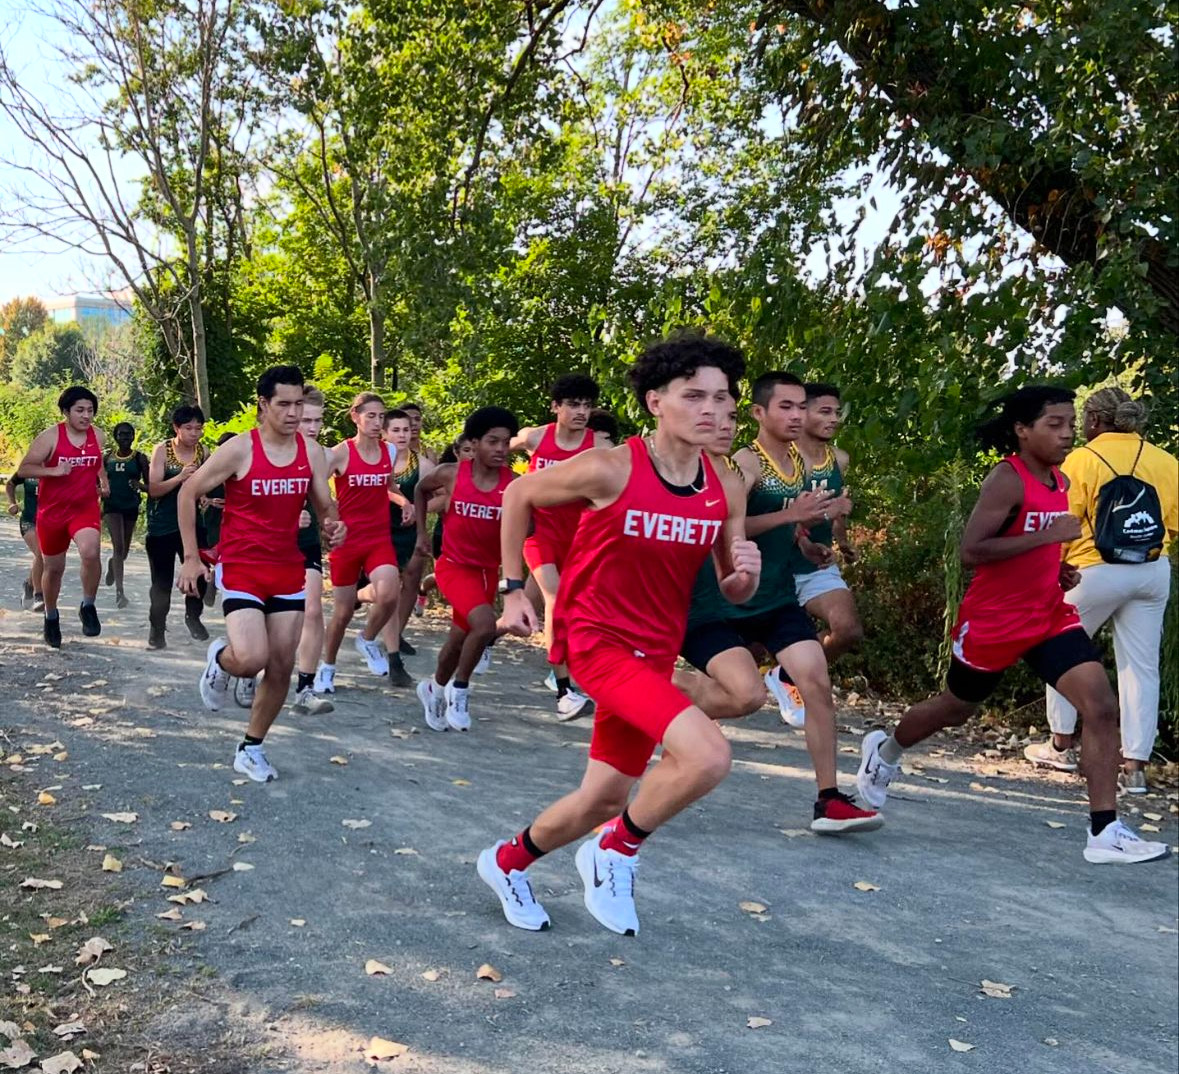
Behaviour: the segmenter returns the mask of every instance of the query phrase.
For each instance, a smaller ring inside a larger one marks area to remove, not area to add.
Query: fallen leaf
[[[783,835],[789,838],[794,838],[807,836],[811,834],[807,829],[779,829]]]
[[[950,779],[946,778],[931,775],[926,775],[924,778],[928,781],[940,784],[948,784]]]
[[[55,1056],[42,1060],[41,1067],[42,1074],[71,1074],[83,1067],[82,1061],[71,1051],[66,1051]]]
[[[187,886],[187,881],[182,877],[172,874],[165,874],[162,879],[161,886],[169,888],[183,888]]]
[[[53,755],[53,760],[56,762],[63,762],[68,759],[68,752],[63,750]]]
[[[1064,823],[1056,821],[1045,821],[1045,823],[1049,828],[1056,829],[1062,829],[1066,827]]]
[[[18,848],[24,845],[24,841],[16,841],[8,837],[6,833],[0,832],[0,846],[12,849]]]
[[[85,978],[91,983],[100,987],[104,987],[127,976],[127,970],[115,968],[94,968],[86,971]]]
[[[1179,934],[1179,929],[1174,928],[1167,926],[1158,926],[1158,932],[1165,934]]]
[[[507,999],[514,998],[518,995],[515,991],[509,988],[496,988],[493,994],[496,999]]]
[[[230,823],[237,819],[237,814],[231,811],[215,810],[210,810],[208,816],[213,820],[220,823]]]
[[[169,826],[173,831],[183,831],[192,827],[191,823],[186,821],[172,821]]]
[[[50,934],[36,934],[30,933],[29,935],[35,947],[38,947],[44,943],[49,941],[51,938]]]
[[[403,847],[395,849],[394,854],[406,856],[411,855],[418,855],[419,853],[416,849],[409,847]]]
[[[767,912],[768,907],[758,902],[752,901],[743,901],[739,903],[739,909],[750,914],[763,914]]]
[[[118,823],[135,823],[138,819],[138,814],[133,812],[117,812],[115,813],[106,813],[102,814],[103,818]]]
[[[368,827],[372,824],[371,820],[363,819],[344,819],[341,824],[347,828],[354,830],[360,830]]]
[[[365,1052],[366,1059],[378,1061],[396,1058],[407,1053],[409,1050],[407,1045],[374,1036],[370,1041]]]
[[[82,1051],[82,1058],[87,1061],[95,1060],[101,1058],[101,1054],[85,1048]]]
[[[63,882],[58,880],[45,880],[31,877],[25,879],[20,885],[21,889],[36,890],[41,890],[45,889],[54,890],[60,890],[63,886]]]
[[[56,804],[56,798],[47,792],[43,791],[37,795],[37,803],[40,805],[51,805]]]
[[[27,1066],[37,1055],[23,1039],[17,1038],[12,1041],[9,1047],[0,1052],[0,1063],[12,1070]]]
[[[46,924],[51,930],[62,927],[70,923],[67,919],[50,916],[45,917]]]
[[[747,1020],[747,1028],[754,1029],[762,1028],[773,1024],[771,1019],[759,1016],[750,1016]]]
[[[102,937],[92,937],[81,946],[75,961],[77,965],[88,965],[99,960],[102,955],[114,949],[112,945]]]
[[[102,871],[118,873],[122,871],[123,865],[121,861],[108,853],[101,864]]]
[[[82,789],[86,791],[97,791],[102,788],[102,784],[89,784],[87,785],[82,785]]]
[[[207,900],[207,893],[202,889],[199,888],[166,897],[168,901],[182,905],[201,903]]]
[[[19,1038],[22,1032],[19,1026],[12,1022],[0,1020],[0,1036],[4,1037],[10,1040],[14,1040]]]
[[[157,918],[165,920],[174,921],[182,920],[183,914],[179,908],[175,907],[156,915]]]
[[[626,964],[624,960],[616,957],[609,958],[610,966],[619,967],[623,966]]]
[[[472,786],[469,780],[459,778],[452,780],[452,784],[456,786],[463,787]]]
[[[200,920],[193,920],[185,923],[180,926],[181,930],[198,931],[204,931],[207,927],[207,922]]]
[[[1059,1045],[1059,1041],[1057,1039],[1049,1037],[1043,1039],[1043,1044],[1054,1047]]]
[[[1157,833],[1162,830],[1157,825],[1145,823],[1141,825],[1139,830],[1153,833]]]
[[[52,1030],[55,1035],[65,1039],[73,1036],[86,1034],[87,1030],[83,1022],[75,1018],[75,1020],[61,1024]]]
[[[1006,984],[983,979],[981,982],[981,991],[990,998],[1002,998],[1007,999],[1012,998],[1012,992],[1013,986]]]
[[[369,959],[365,965],[365,972],[369,975],[386,975],[393,972],[391,968],[384,964],[374,959]]]
[[[974,1045],[951,1038],[948,1041],[950,1048],[956,1052],[968,1052],[975,1049]]]
[[[246,779],[235,779],[231,781],[233,786],[241,786],[246,785],[249,781]]]
[[[437,982],[441,976],[438,970],[431,969],[423,972],[420,976],[423,979],[429,982]]]
[[[295,919],[290,919],[289,924],[294,927],[299,928],[303,928],[306,924],[306,920],[302,919],[294,918]]]
[[[863,892],[875,892],[881,890],[879,887],[871,883],[864,881],[856,881],[853,886],[856,890]]]
[[[238,843],[245,844],[251,844],[257,842],[257,837],[247,831],[245,832],[241,832],[237,838]]]
[[[1142,815],[1147,821],[1159,822],[1163,820],[1163,816],[1160,814],[1152,812],[1143,812]]]
[[[243,861],[238,861],[233,863],[233,871],[238,872],[252,871],[255,867],[254,865]]]
[[[329,758],[330,763],[342,766],[346,766],[349,762],[347,758],[341,755],[335,755]]]
[[[496,969],[488,963],[483,963],[476,972],[477,979],[486,980],[496,983],[503,981],[503,975]]]

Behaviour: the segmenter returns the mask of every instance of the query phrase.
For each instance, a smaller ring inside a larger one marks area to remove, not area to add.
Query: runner
[[[590,700],[571,685],[567,666],[552,658],[554,608],[560,584],[560,575],[582,512],[583,504],[574,502],[551,508],[538,508],[533,514],[533,531],[525,541],[524,552],[526,563],[542,594],[544,607],[544,637],[556,687],[558,720],[564,722],[580,717]],[[552,385],[550,409],[557,419],[543,426],[523,428],[513,440],[510,449],[529,453],[528,473],[550,467],[595,447],[595,435],[587,426],[590,413],[599,395],[599,386],[592,378],[581,374],[564,374]]]
[[[323,572],[320,530],[313,504],[309,496],[300,515],[297,544],[303,558],[305,575],[305,611],[296,660],[296,695],[291,711],[297,715],[322,715],[333,711],[335,705],[316,692],[317,671],[323,647],[325,628],[323,610]],[[299,430],[308,442],[308,450],[313,454],[318,451],[327,463],[327,452],[319,443],[326,400],[322,390],[307,384],[304,393],[304,404]]]
[[[591,410],[586,426],[594,433],[594,446],[601,448],[611,448],[617,445],[619,437],[619,428],[617,420],[609,411],[599,408]]]
[[[430,556],[435,562],[441,555],[444,518],[449,501],[449,493],[444,489],[439,489],[428,502],[428,513],[436,517],[432,533]],[[461,436],[446,448],[440,458],[439,465],[453,464],[474,459],[474,449],[471,441]],[[426,609],[429,594],[437,590],[436,575],[432,572],[424,575],[420,584],[413,614],[420,617]]]
[[[210,557],[215,557],[214,551],[219,544],[225,492],[223,485],[212,489],[197,505],[202,509],[204,524]],[[214,581],[210,577],[206,584],[204,603],[206,607],[211,607],[215,604],[218,590]],[[221,434],[214,447],[221,447],[237,434],[228,431]]]
[[[845,563],[855,562],[856,550],[848,539],[845,515],[828,518],[808,525],[809,556],[798,557],[794,569],[799,604],[813,617],[825,622],[828,628],[821,638],[828,666],[840,655],[856,649],[863,638],[863,629],[854,598],[834,560],[833,548],[838,547]],[[825,489],[837,495],[844,495],[849,462],[848,453],[831,444],[841,424],[841,405],[839,388],[831,384],[811,383],[806,385],[806,410],[796,448],[805,465],[807,485],[812,489]]]
[[[423,421],[423,411],[420,405],[412,402],[401,404],[399,409],[408,414],[411,425],[411,437],[409,445],[410,449],[420,457],[429,460],[433,465],[438,465],[438,458],[437,453],[422,443],[421,432]]]
[[[1080,521],[1069,513],[1067,480],[1058,468],[1074,441],[1073,391],[1051,386],[1023,387],[1000,400],[1001,412],[978,430],[981,446],[1008,453],[987,475],[961,541],[961,559],[974,573],[959,609],[950,668],[943,693],[910,708],[890,736],[880,729],[864,736],[858,781],[862,798],[879,808],[886,803],[888,786],[899,771],[903,752],[944,728],[966,723],[998,685],[1004,671],[1022,659],[1046,683],[1054,687],[1084,715],[1083,764],[1089,790],[1090,822],[1084,858],[1091,863],[1137,863],[1167,856],[1167,844],[1146,842],[1117,819],[1118,707],[1098,653],[1082,626],[1075,607],[1064,600],[1064,590],[1077,584],[1077,569],[1061,562],[1060,546],[1080,537]]]
[[[34,478],[19,478],[15,474],[7,480],[5,487],[9,515],[19,515],[19,528],[21,536],[32,556],[29,572],[23,584],[22,608],[30,606],[35,611],[44,611],[44,595],[42,589],[43,559],[36,533],[37,492],[38,480]],[[16,487],[23,487],[22,503],[18,504],[16,498]]]
[[[441,551],[435,566],[436,584],[452,607],[452,627],[439,653],[433,678],[420,681],[416,690],[431,730],[470,730],[469,683],[486,648],[497,636],[495,604],[500,560],[501,507],[504,491],[516,477],[507,464],[510,442],[519,429],[515,416],[503,407],[489,406],[475,411],[466,421],[462,437],[473,444],[473,460],[440,466],[417,483],[415,498],[419,551],[424,554],[431,550],[426,525],[427,505],[439,491],[448,495]]]
[[[303,373],[295,366],[276,366],[264,371],[257,384],[258,426],[223,445],[181,488],[177,510],[184,549],[179,588],[194,597],[207,573],[200,556],[197,535],[198,498],[224,483],[225,505],[217,571],[228,638],[217,638],[210,643],[200,686],[202,701],[209,710],[219,710],[229,691],[231,677],[250,680],[264,671],[254,696],[245,737],[235,753],[234,769],[256,782],[270,782],[278,774],[265,755],[263,741],[285,701],[301,631],[304,602],[304,566],[297,545],[298,518],[310,493],[330,547],[346,539],[346,526],[339,521],[327,485],[327,461],[299,432],[304,390]]]
[[[72,541],[79,555],[82,596],[79,613],[84,636],[95,637],[102,633],[95,602],[101,576],[99,495],[109,492],[102,460],[105,435],[92,425],[98,409],[97,397],[86,387],[72,386],[62,391],[57,404],[65,420],[37,435],[17,469],[17,477],[39,479],[36,529],[43,560],[42,582],[44,598],[43,636],[47,646],[61,648],[61,628],[57,604],[63,579],[66,553]]]
[[[739,717],[757,708],[780,668],[788,673],[806,708],[805,733],[818,788],[810,829],[822,835],[875,830],[884,823],[876,812],[859,808],[852,799],[838,790],[835,711],[825,656],[809,618],[797,603],[793,575],[800,558],[795,542],[798,526],[822,521],[846,509],[847,503],[827,490],[805,490],[801,459],[792,449],[807,407],[802,381],[787,372],[770,372],[758,378],[753,387],[753,414],[759,426],[757,439],[734,457],[748,491],[746,526],[761,551],[762,579],[754,599],[736,607],[725,602],[707,572],[698,580],[682,654],[709,677],[681,680],[696,703],[713,717]],[[762,644],[775,660],[775,667],[762,678],[747,645]]]
[[[123,608],[128,605],[124,587],[124,568],[139,515],[142,495],[148,479],[148,461],[141,451],[134,450],[135,428],[128,422],[118,422],[111,433],[117,447],[106,455],[105,462],[109,493],[103,500],[103,512],[112,545],[112,554],[108,562],[105,580],[107,586],[115,585],[117,607]]]
[[[517,836],[482,850],[477,872],[499,897],[506,920],[520,929],[548,929],[549,916],[534,897],[527,869],[537,859],[605,825],[579,848],[575,857],[588,911],[605,927],[624,936],[639,933],[633,885],[641,844],[654,830],[720,784],[730,769],[730,747],[717,725],[670,682],[683,633],[694,579],[711,555],[726,599],[749,600],[757,589],[761,561],[756,545],[744,538],[745,493],[739,478],[722,468],[718,471],[701,451],[715,439],[717,420],[736,396],[745,363],[739,351],[718,340],[687,333],[650,345],[630,370],[630,381],[642,406],[656,421],[654,436],[633,438],[617,449],[593,451],[526,476],[505,495],[502,546],[507,585],[503,625],[525,635],[536,627],[535,611],[523,595],[522,550],[533,508],[588,500],[564,573],[557,610],[557,651],[597,703],[586,773],[579,788],[546,809]],[[643,779],[655,747],[661,743],[662,757]],[[637,796],[627,805],[629,794],[640,778]]]
[[[335,693],[334,674],[339,649],[356,607],[358,582],[362,572],[371,580],[373,601],[365,626],[355,639],[356,650],[363,656],[372,675],[387,676],[393,686],[413,685],[396,648],[386,655],[378,640],[381,627],[396,613],[400,584],[396,555],[388,529],[389,493],[396,490],[390,458],[381,436],[386,406],[376,393],[361,392],[355,399],[349,412],[357,431],[355,436],[328,451],[328,472],[333,476],[341,520],[348,526],[348,540],[330,553],[333,613],[325,634],[324,659],[316,676],[325,692]]]
[[[184,554],[177,512],[177,505],[181,487],[192,478],[208,457],[208,452],[201,442],[206,418],[198,406],[185,404],[174,409],[171,418],[174,435],[153,449],[148,472],[148,496],[145,546],[151,577],[148,649],[155,650],[166,648],[166,621],[170,609],[177,561],[182,561]],[[185,624],[193,640],[207,641],[210,635],[201,620],[205,588],[202,582],[199,594],[185,598]],[[198,546],[205,549],[209,544],[202,520],[198,514]]]

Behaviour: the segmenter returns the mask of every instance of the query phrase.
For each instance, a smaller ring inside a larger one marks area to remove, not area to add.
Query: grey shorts
[[[809,602],[828,593],[849,588],[843,579],[838,565],[831,564],[826,567],[807,573],[798,573],[794,575],[796,586],[799,606],[806,607]]]

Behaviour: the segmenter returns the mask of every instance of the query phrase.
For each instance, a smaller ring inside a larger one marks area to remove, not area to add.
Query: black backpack
[[[1085,447],[1099,458],[1115,476],[1098,491],[1095,520],[1091,520],[1095,547],[1106,563],[1137,564],[1156,560],[1161,552],[1166,534],[1158,492],[1154,486],[1133,475],[1146,441],[1142,441],[1129,474],[1120,475],[1106,459],[1089,447]]]

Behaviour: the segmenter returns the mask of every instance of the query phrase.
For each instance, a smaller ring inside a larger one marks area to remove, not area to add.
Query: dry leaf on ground
[[[182,877],[172,874],[166,874],[162,877],[161,886],[169,888],[185,888],[188,882]]]
[[[87,1028],[83,1022],[75,1018],[74,1020],[59,1025],[52,1030],[55,1035],[64,1039],[74,1036],[86,1034]]]
[[[208,816],[213,820],[220,823],[230,823],[237,819],[237,814],[231,811],[217,810],[210,810]]]
[[[113,872],[117,873],[122,871],[123,865],[121,861],[112,855],[108,854],[104,857],[101,868],[104,872]]]
[[[1140,831],[1155,833],[1162,831],[1157,825],[1147,823],[1143,823],[1140,827]]]
[[[86,941],[79,949],[75,962],[79,965],[88,965],[99,960],[102,955],[114,949],[112,945],[103,938],[95,936]]]
[[[956,1052],[968,1052],[975,1049],[975,1045],[967,1043],[951,1038],[948,1041],[950,1048]]]
[[[49,941],[52,937],[48,934],[40,934],[30,933],[29,935],[35,947],[38,947],[44,943]]]
[[[363,819],[345,819],[341,821],[343,826],[352,830],[360,830],[371,826],[371,820]]]
[[[369,959],[365,965],[365,972],[369,975],[387,975],[393,972],[390,967],[374,959]]]
[[[341,755],[335,755],[329,758],[330,763],[342,766],[346,766],[349,762],[348,758]]]
[[[180,926],[181,930],[196,931],[204,931],[207,927],[207,923],[201,920],[193,920],[187,922]]]
[[[21,889],[32,890],[60,890],[63,886],[63,882],[58,880],[45,880],[32,877],[24,879],[20,885]]]
[[[0,1037],[4,1037],[10,1040],[18,1039],[21,1035],[21,1029],[16,1023],[7,1021],[0,1020]]]
[[[303,919],[294,918],[289,920],[289,924],[294,927],[299,928],[305,927],[307,921]]]
[[[741,901],[739,904],[739,909],[750,914],[762,914],[767,912],[768,908],[766,905],[755,901]]]
[[[138,814],[134,812],[117,812],[113,813],[103,813],[102,817],[116,823],[135,823],[138,819]]]
[[[167,896],[167,900],[181,905],[185,905],[205,902],[208,898],[207,893],[202,889],[198,888],[190,891],[182,892],[172,895]]]
[[[47,792],[43,791],[37,795],[37,803],[40,805],[51,805],[56,804],[56,798]]]
[[[469,780],[459,778],[452,780],[452,784],[456,786],[463,787],[472,786]]]
[[[752,1016],[747,1019],[747,1028],[756,1029],[772,1025],[773,1023],[771,1019],[759,1016]]]
[[[624,960],[616,957],[609,958],[610,966],[616,967],[620,967],[626,964]]]
[[[127,970],[115,968],[94,968],[86,971],[85,978],[91,983],[100,987],[104,987],[127,976]]]
[[[189,829],[192,827],[191,823],[186,821],[172,821],[169,826],[174,831],[181,831]]]
[[[1159,822],[1163,820],[1163,815],[1153,812],[1143,812],[1142,815],[1145,820],[1156,822]]]
[[[401,847],[394,850],[394,854],[404,856],[420,854],[417,850],[411,847]]]
[[[373,1036],[370,1041],[365,1051],[365,1058],[372,1061],[378,1061],[396,1058],[407,1053],[409,1049],[407,1045]]]
[[[494,990],[494,997],[497,999],[507,999],[514,998],[518,995],[515,991],[509,988],[498,988]]]
[[[1002,998],[1007,999],[1012,998],[1012,991],[1014,986],[998,982],[982,979],[980,987],[982,992],[989,997],[994,998]]]
[[[6,833],[0,832],[0,846],[12,849],[18,848],[24,845],[24,841],[16,841],[11,839]]]
[[[66,1051],[55,1056],[42,1060],[41,1071],[45,1074],[70,1074],[81,1069],[83,1065],[82,1060],[71,1051]]]
[[[1046,826],[1053,829],[1062,829],[1066,827],[1064,823],[1056,821],[1045,821]]]
[[[171,921],[178,921],[183,919],[183,913],[179,908],[175,907],[156,915],[156,918]]]
[[[36,1056],[36,1052],[22,1039],[18,1038],[13,1040],[9,1046],[0,1052],[0,1064],[11,1069],[19,1069],[28,1065]]]
[[[420,976],[423,979],[429,982],[434,982],[438,981],[441,975],[438,970],[431,969],[423,972]]]
[[[477,979],[490,981],[494,983],[500,983],[503,979],[503,975],[496,969],[488,963],[483,963],[476,972]]]
[[[881,890],[878,886],[866,881],[858,881],[853,884],[854,888],[862,892],[875,892]]]

